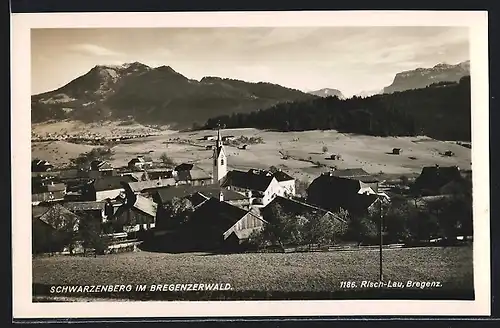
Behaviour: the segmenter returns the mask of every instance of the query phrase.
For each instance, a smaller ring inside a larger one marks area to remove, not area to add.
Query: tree
[[[323,215],[323,213],[314,212],[310,212],[305,214],[306,219],[305,223],[302,227],[304,238],[308,245],[311,246],[315,244],[322,245],[329,244],[333,241],[336,232],[336,228],[334,220],[329,217],[329,215]]]
[[[186,198],[182,198],[174,197],[171,201],[165,204],[165,210],[167,214],[173,221],[169,221],[175,223],[175,225],[181,225],[186,223],[189,219],[194,211],[194,207],[191,201]]]
[[[94,249],[96,254],[104,254],[107,249],[108,249],[110,242],[109,238],[107,236],[103,236],[101,232],[101,226],[100,222],[93,217],[88,215],[81,219],[81,223],[79,229],[79,236],[82,241],[82,245],[85,250],[90,249]]]
[[[274,174],[274,173],[278,172],[278,168],[275,166],[271,166],[269,169],[270,172]]]
[[[175,163],[165,152],[161,154],[160,159],[165,166],[170,168],[171,167],[175,166]]]
[[[323,146],[322,148],[322,152],[324,153],[328,152],[328,147],[327,146]]]
[[[304,219],[295,217],[285,212],[280,204],[272,204],[262,209],[263,219],[267,222],[262,231],[263,239],[273,245],[278,245],[282,248],[287,244],[299,244],[303,239],[301,226],[304,224]]]

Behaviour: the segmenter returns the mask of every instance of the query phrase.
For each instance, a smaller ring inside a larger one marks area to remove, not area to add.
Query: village
[[[202,138],[212,143],[205,148],[212,150],[212,172],[198,168],[194,163],[182,163],[168,169],[145,154],[130,159],[126,167],[114,168],[107,160],[93,160],[85,166],[59,169],[42,159],[32,161],[32,208],[34,253],[85,254],[104,254],[137,250],[146,245],[168,251],[175,245],[175,251],[249,251],[249,241],[277,218],[264,214],[276,207],[294,217],[315,215],[341,227],[348,224],[345,212],[351,217],[376,216],[381,207],[375,205],[390,204],[394,195],[399,199],[408,192],[410,181],[388,182],[359,168],[329,169],[317,176],[307,187],[306,195],[297,192],[297,180],[279,168],[239,170],[229,170],[226,146],[234,140],[234,136],[223,136],[219,129],[216,136],[209,135]],[[412,190],[418,190],[418,203],[424,205],[451,195],[465,181],[470,180],[471,171],[462,172],[457,166],[442,167],[437,165],[423,168],[421,174],[412,184]],[[339,239],[334,237],[314,246],[333,250]],[[440,240],[443,236],[429,236],[425,241]],[[277,249],[269,240],[263,249]],[[452,237],[466,238],[473,233],[469,232]],[[339,235],[348,227],[332,230]],[[417,204],[416,196],[407,197]],[[394,148],[392,152],[399,153],[400,149]],[[282,244],[280,251],[286,251]],[[357,239],[358,246],[363,242]],[[87,229],[87,233],[78,233]]]

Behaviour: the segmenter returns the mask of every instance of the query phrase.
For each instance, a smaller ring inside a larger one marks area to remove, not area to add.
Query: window
[[[221,158],[221,165],[224,165],[224,158]]]

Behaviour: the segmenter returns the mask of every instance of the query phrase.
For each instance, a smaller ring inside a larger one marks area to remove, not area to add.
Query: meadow
[[[231,254],[187,253],[178,254],[148,252],[144,251],[94,257],[58,256],[34,258],[32,264],[34,293],[36,297],[48,296],[47,290],[51,285],[168,284],[191,283],[230,283],[232,290],[221,292],[170,292],[127,295],[109,294],[89,295],[93,297],[147,299],[315,299],[374,298],[473,298],[473,279],[472,246],[456,247],[439,247],[383,249],[383,267],[384,281],[402,282],[406,284],[409,280],[419,282],[440,282],[442,287],[429,289],[411,288],[396,289],[384,288],[361,288],[361,281],[378,281],[379,267],[378,250],[366,250],[302,253],[253,253]],[[341,281],[355,281],[358,288],[347,290],[341,286]]]
[[[285,132],[266,131],[249,128],[224,130],[223,135],[254,137],[261,137],[264,143],[248,145],[246,150],[236,146],[226,146],[229,169],[247,170],[251,168],[268,169],[271,165],[279,168],[298,179],[309,182],[321,173],[334,167],[338,169],[351,168],[361,168],[372,174],[381,174],[414,176],[419,174],[423,166],[438,165],[444,166],[457,165],[463,170],[471,169],[471,150],[452,142],[440,141],[425,137],[378,137],[341,133],[333,130],[323,131]],[[116,167],[125,166],[130,159],[140,154],[147,154],[159,163],[161,154],[165,153],[176,163],[189,162],[208,172],[212,170],[212,152],[205,147],[214,142],[199,140],[205,135],[215,135],[215,131],[208,130],[191,132],[180,132],[165,130],[157,135],[116,144],[112,147],[113,155],[109,162]],[[32,142],[32,156],[47,160],[55,164],[68,164],[72,159],[96,146],[84,145],[75,145],[64,141]],[[403,152],[399,155],[391,154],[393,148],[401,148]],[[454,156],[444,156],[443,153],[449,150],[453,152]],[[340,159],[331,160],[330,155],[340,155]],[[283,154],[287,155],[285,160]]]

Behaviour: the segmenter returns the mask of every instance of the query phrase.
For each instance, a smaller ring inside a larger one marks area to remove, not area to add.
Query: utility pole
[[[380,281],[383,281],[383,267],[382,263],[383,258],[382,255],[383,235],[383,227],[382,206],[382,200],[381,196],[378,196],[379,208],[379,235],[380,239],[379,252],[379,277]]]

